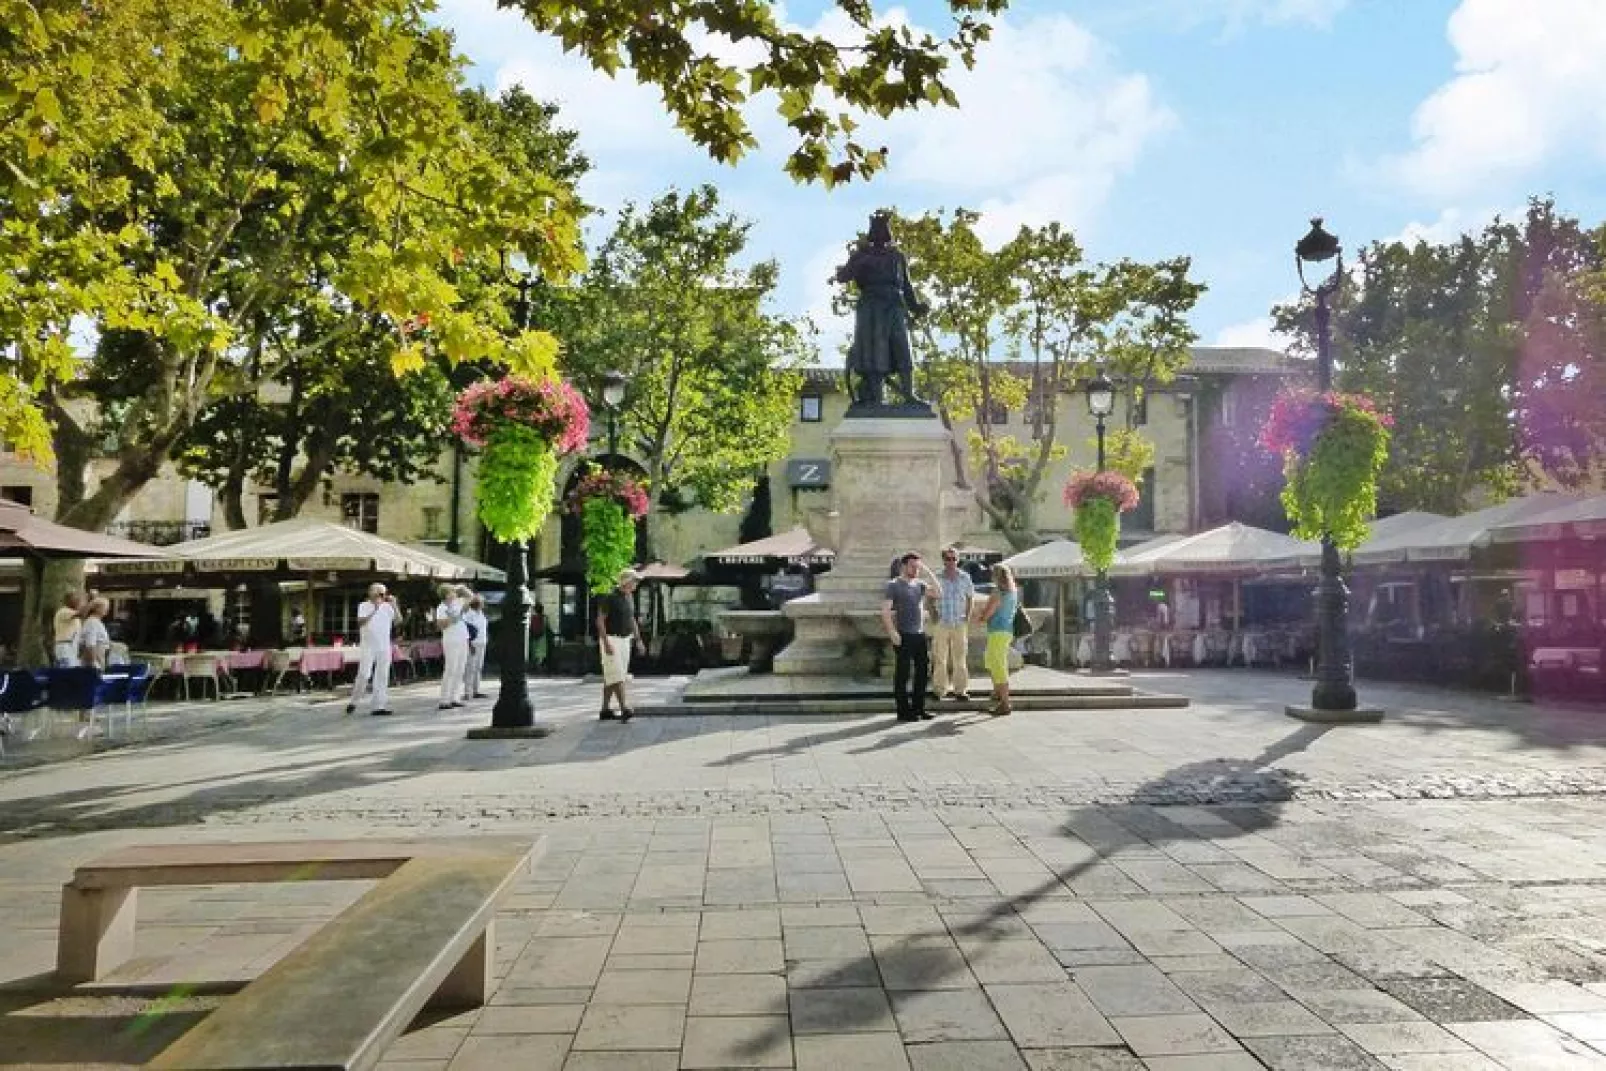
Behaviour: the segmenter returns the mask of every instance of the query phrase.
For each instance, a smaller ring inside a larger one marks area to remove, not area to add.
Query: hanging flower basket
[[[1074,510],[1074,530],[1085,559],[1099,574],[1107,571],[1113,563],[1119,540],[1119,515],[1136,508],[1140,500],[1139,492],[1131,480],[1122,474],[1110,471],[1084,472],[1074,473],[1064,489],[1064,502]]]
[[[636,521],[648,514],[649,500],[645,488],[636,480],[627,474],[602,468],[592,464],[567,497],[564,507],[581,518],[582,542],[586,557],[588,586],[593,593],[610,590],[614,585],[618,574],[634,562],[636,546]]]
[[[1258,440],[1264,449],[1283,456],[1286,483],[1280,499],[1298,538],[1315,540],[1328,535],[1340,550],[1353,550],[1368,537],[1367,523],[1375,515],[1378,478],[1387,458],[1392,418],[1378,410],[1374,401],[1363,395],[1300,389],[1283,393],[1274,404]]]
[[[537,536],[556,498],[556,477],[559,457],[585,447],[589,431],[589,411],[583,398],[571,385],[558,380],[536,380],[513,376],[471,385],[459,395],[452,417],[452,430],[465,445],[481,451],[478,479],[478,515],[493,536],[503,542],[525,542]]]

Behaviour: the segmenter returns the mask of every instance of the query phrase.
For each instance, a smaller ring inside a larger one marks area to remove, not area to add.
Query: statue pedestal
[[[943,466],[951,447],[951,435],[937,418],[899,417],[845,418],[830,435],[834,507],[811,514],[805,521],[814,537],[837,552],[831,572],[820,577],[815,594],[788,602],[782,609],[795,628],[795,640],[775,658],[774,673],[781,675],[861,676],[874,670],[886,637],[879,613],[893,558],[912,550],[921,553],[935,573],[940,562],[939,550],[960,536],[968,510],[968,495],[945,481]]]

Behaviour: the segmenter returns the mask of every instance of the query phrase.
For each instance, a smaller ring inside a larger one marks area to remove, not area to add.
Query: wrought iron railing
[[[211,536],[213,526],[208,522],[186,521],[121,521],[106,526],[106,534],[158,546],[166,546]]]

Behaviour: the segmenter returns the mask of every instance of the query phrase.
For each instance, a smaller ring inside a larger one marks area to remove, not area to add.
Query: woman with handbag
[[[993,703],[987,710],[994,715],[1009,715],[1012,710],[1008,681],[1010,647],[1015,637],[1015,618],[1020,609],[1017,585],[1010,568],[1000,563],[991,567],[992,592],[975,619],[986,625],[986,641],[984,665],[993,683]]]

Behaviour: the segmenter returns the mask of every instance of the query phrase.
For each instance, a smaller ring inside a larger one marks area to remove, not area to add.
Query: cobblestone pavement
[[[913,727],[865,717],[593,720],[594,687],[539,681],[536,702],[558,731],[546,740],[467,742],[462,730],[487,719],[483,709],[439,717],[423,687],[407,696],[394,719],[343,718],[339,708],[289,704],[245,725],[0,776],[0,893],[9,915],[0,950],[0,1063],[124,1067],[144,1061],[218,999],[180,995],[155,1007],[132,996],[51,991],[57,887],[76,865],[115,845],[153,841],[495,832],[547,837],[547,853],[507,906],[499,928],[498,991],[484,1010],[418,1024],[386,1057],[398,1068],[621,1069],[774,1067],[864,1069],[1456,1069],[1606,1067],[1606,727],[1601,710],[1508,704],[1435,690],[1367,686],[1365,698],[1391,709],[1383,725],[1325,730],[1283,719],[1280,706],[1309,687],[1286,677],[1241,672],[1159,676],[1138,683],[1195,697],[1190,710],[969,715]],[[138,955],[112,981],[149,986],[251,977],[361,893],[361,884],[159,890],[142,895]],[[640,701],[672,685],[643,681]]]

